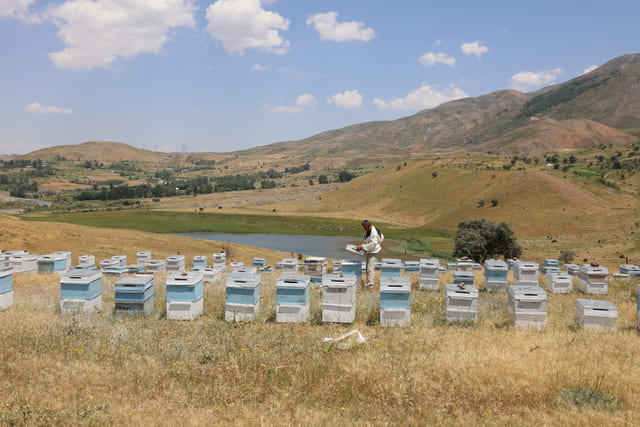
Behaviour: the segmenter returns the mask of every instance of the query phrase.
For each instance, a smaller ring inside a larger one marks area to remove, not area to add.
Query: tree
[[[510,227],[504,222],[498,224],[484,219],[474,219],[476,220],[463,221],[459,223],[454,242],[454,251],[453,255],[457,257],[467,256],[479,263],[483,263],[488,258],[498,256],[502,256],[506,258],[520,257],[522,250],[521,246],[517,242]]]
[[[328,179],[326,175],[319,175],[318,179],[318,183],[321,184],[328,184]]]
[[[565,263],[565,264],[570,263],[574,260],[575,254],[575,252],[571,250],[561,250],[558,259],[560,262]]]
[[[354,177],[355,176],[346,170],[344,170],[340,172],[338,178],[340,183],[345,182],[347,182],[353,179]]]

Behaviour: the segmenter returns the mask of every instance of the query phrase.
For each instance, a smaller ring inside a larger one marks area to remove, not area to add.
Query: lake
[[[187,237],[246,245],[291,253],[295,257],[300,254],[338,259],[363,259],[363,258],[345,250],[345,246],[350,243],[356,244],[362,241],[362,237],[345,237],[277,234],[251,234],[229,233],[181,233],[172,235]]]

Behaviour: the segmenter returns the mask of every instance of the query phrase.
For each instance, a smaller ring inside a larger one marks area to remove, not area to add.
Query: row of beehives
[[[167,318],[186,320],[194,319],[203,313],[204,283],[222,281],[222,267],[216,267],[208,277],[201,271],[170,274],[166,279],[166,304]],[[102,309],[102,272],[97,270],[75,270],[63,274],[60,279],[60,307],[62,312],[88,312]],[[260,275],[253,272],[235,272],[227,276],[225,284],[225,320],[252,321],[260,310],[261,286]],[[351,323],[355,320],[356,300],[356,276],[327,274],[322,277],[322,319],[326,322]],[[283,274],[276,281],[276,322],[306,322],[310,312],[310,276],[301,274]],[[516,327],[545,329],[547,320],[547,293],[536,285],[524,286],[508,286],[508,300],[509,314]],[[384,326],[409,326],[411,317],[411,282],[409,277],[383,277],[380,283],[380,323]],[[147,273],[121,279],[115,285],[115,313],[150,314],[154,307],[154,275]],[[478,318],[478,289],[472,284],[461,282],[445,285],[445,315],[448,322],[476,322]],[[615,330],[618,316],[617,308],[608,301],[584,299],[576,299],[576,318],[587,329]],[[0,309],[8,308],[13,302],[13,273],[11,269],[0,269]],[[638,319],[640,328],[640,309]]]

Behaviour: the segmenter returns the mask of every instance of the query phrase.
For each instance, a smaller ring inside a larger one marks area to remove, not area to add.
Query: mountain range
[[[54,147],[36,151],[22,157],[48,159],[60,156],[76,160],[132,160],[169,163],[205,158],[220,161],[233,158],[261,159],[267,162],[276,162],[293,155],[301,161],[311,162],[313,168],[355,166],[421,157],[443,153],[487,152],[507,155],[534,156],[555,150],[595,147],[604,144],[626,144],[640,140],[640,54],[629,54],[614,59],[588,73],[560,84],[550,86],[533,93],[524,93],[513,90],[501,90],[477,97],[471,97],[452,101],[398,120],[366,122],[324,132],[301,140],[280,142],[232,153],[198,153],[188,155],[184,153],[155,153],[119,144],[115,150],[113,144],[95,143]]]

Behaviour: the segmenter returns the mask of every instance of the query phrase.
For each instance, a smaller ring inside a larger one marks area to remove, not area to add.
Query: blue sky
[[[0,154],[22,154],[44,147],[98,140],[115,141],[157,151],[226,152],[311,136],[320,132],[372,120],[394,120],[460,97],[478,96],[509,87],[526,92],[571,79],[622,54],[638,53],[640,1],[480,1],[242,0],[195,1],[183,0],[0,0]]]

